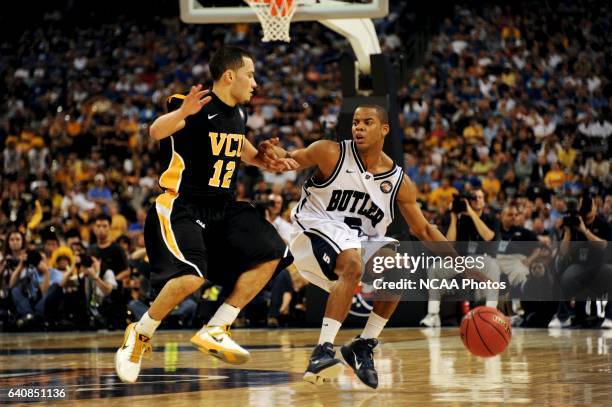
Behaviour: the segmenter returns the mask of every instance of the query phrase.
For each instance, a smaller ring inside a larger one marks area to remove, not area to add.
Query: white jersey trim
[[[322,188],[326,187],[332,183],[336,178],[340,172],[344,161],[345,155],[345,146],[343,142],[339,143],[340,149],[340,155],[333,172],[328,179],[321,183],[317,183],[315,179],[314,174],[310,179],[311,185],[317,188]]]

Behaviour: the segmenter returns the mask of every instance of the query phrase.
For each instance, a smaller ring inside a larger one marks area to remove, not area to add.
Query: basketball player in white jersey
[[[445,236],[425,219],[416,201],[417,191],[415,186],[399,167],[383,151],[384,140],[390,129],[386,109],[376,105],[362,105],[355,110],[352,126],[353,141],[336,142],[325,140],[318,141],[305,148],[289,153],[277,147],[269,147],[267,153],[294,159],[303,168],[317,166],[316,174],[304,184],[301,200],[292,213],[293,229],[289,243],[297,268],[306,279],[329,293],[319,341],[311,356],[303,380],[319,384],[340,374],[342,370],[342,362],[335,358],[334,340],[350,308],[353,294],[360,281],[362,270],[362,241],[382,242],[392,240],[385,237],[388,225],[393,221],[395,201],[410,228],[411,233],[422,241],[445,242]],[[377,388],[378,379],[373,360],[373,351],[378,343],[377,338],[397,306],[399,299],[392,301],[376,301],[362,333],[350,343],[341,348],[342,357],[353,369],[361,381],[372,388]],[[365,260],[373,254],[364,253]]]

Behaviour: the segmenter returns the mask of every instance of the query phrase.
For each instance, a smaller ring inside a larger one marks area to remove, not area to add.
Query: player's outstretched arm
[[[429,223],[424,216],[416,200],[417,193],[417,189],[415,185],[405,173],[397,196],[397,202],[400,210],[409,227],[412,234],[422,241],[424,245],[438,256],[446,256],[457,257],[458,255],[451,243],[446,238],[438,229],[437,227]],[[480,271],[473,269],[467,269],[464,273],[465,277],[485,282],[489,280]],[[438,242],[432,245],[431,242]]]
[[[400,210],[409,227],[412,234],[424,242],[447,242],[446,237],[439,231],[437,227],[429,223],[424,216],[416,200],[418,191],[415,185],[408,176],[404,174],[397,197],[397,202]],[[453,248],[449,245],[450,250],[456,254]]]
[[[324,173],[329,166],[332,170],[340,156],[340,145],[336,142],[325,140],[320,140],[313,143],[307,147],[289,152],[278,145],[278,139],[272,139],[262,142],[258,147],[259,153],[264,160],[284,158],[294,160],[297,165],[295,169],[299,170],[315,166],[318,166]]]
[[[242,161],[250,165],[253,165],[272,172],[280,172],[294,170],[298,167],[298,163],[293,159],[286,157],[278,157],[273,154],[265,154],[262,149],[258,150],[251,144],[249,140],[245,139],[241,157]],[[274,144],[278,144],[278,139],[272,139],[274,140],[264,142],[267,143],[271,142]]]
[[[184,99],[180,108],[171,112],[165,114],[157,118],[152,124],[149,129],[149,133],[152,138],[159,140],[168,137],[181,129],[185,126],[185,118],[200,111],[203,106],[210,102],[212,96],[205,96],[210,90],[201,90],[202,85],[192,86],[188,95]]]

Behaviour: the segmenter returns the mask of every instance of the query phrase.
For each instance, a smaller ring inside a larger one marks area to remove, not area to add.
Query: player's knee
[[[196,291],[204,283],[205,279],[199,276],[191,275],[186,275],[177,279],[178,284],[176,286],[177,290],[182,294],[186,296]]]
[[[357,282],[360,280],[361,274],[361,262],[359,258],[352,258],[345,259],[342,263],[338,264],[337,263],[336,272],[341,280],[342,279]]]
[[[205,280],[205,278],[198,276],[193,276],[191,291],[192,292],[196,291],[198,289],[204,284]]]
[[[352,282],[356,284],[359,282],[361,275],[361,271],[357,268],[346,268],[339,273],[339,278],[342,280],[348,281]]]
[[[490,267],[485,269],[483,273],[486,277],[493,281],[499,281],[501,274],[500,269],[495,267]]]

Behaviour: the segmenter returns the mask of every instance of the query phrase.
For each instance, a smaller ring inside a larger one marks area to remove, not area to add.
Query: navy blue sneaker
[[[357,337],[351,342],[341,347],[341,353],[344,360],[353,370],[361,381],[369,387],[376,389],[378,385],[378,376],[374,366],[373,353],[374,349],[379,343],[377,339],[364,339]]]
[[[331,343],[327,342],[317,346],[312,353],[308,367],[302,379],[313,384],[319,385],[336,377],[339,376],[343,368],[342,360],[335,358],[335,352]]]

